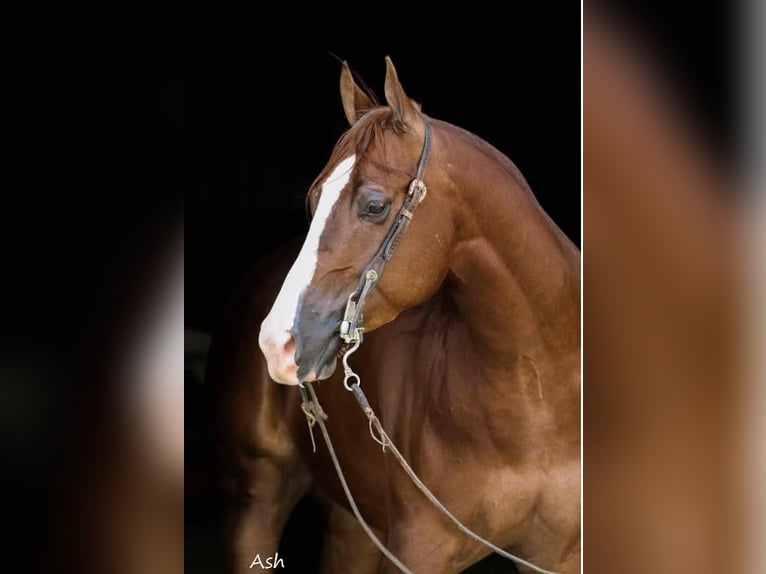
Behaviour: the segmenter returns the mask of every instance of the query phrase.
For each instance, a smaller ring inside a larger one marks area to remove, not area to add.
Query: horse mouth
[[[337,365],[337,359],[334,355],[329,362],[325,365],[319,369],[319,373],[316,377],[316,380],[324,380],[330,378],[334,373],[336,369]]]
[[[334,337],[327,345],[319,357],[311,367],[299,368],[298,375],[299,380],[310,382],[328,379],[333,375],[336,369],[340,351],[344,348],[339,343],[339,338]]]

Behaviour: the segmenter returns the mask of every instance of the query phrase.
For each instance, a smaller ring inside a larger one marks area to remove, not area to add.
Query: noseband
[[[424,117],[424,140],[415,178],[410,183],[406,197],[392,225],[378,250],[365,268],[355,289],[348,298],[343,320],[340,327],[340,338],[347,344],[358,346],[361,342],[363,331],[363,310],[366,299],[381,277],[386,262],[390,259],[409,225],[419,204],[426,198],[427,190],[423,178],[431,147],[431,127]]]

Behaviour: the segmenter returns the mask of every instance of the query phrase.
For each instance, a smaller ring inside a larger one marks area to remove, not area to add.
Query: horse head
[[[357,84],[349,67],[344,63],[341,71],[340,86],[343,109],[351,127],[339,139],[328,162],[309,189],[307,200],[312,219],[304,244],[285,280],[272,308],[261,327],[259,344],[267,360],[270,374],[275,381],[289,385],[329,378],[335,370],[337,354],[341,346],[340,329],[349,296],[357,291],[361,277],[385,241],[401,210],[423,154],[427,128],[419,105],[406,96],[391,60],[386,58],[385,106],[377,105],[374,96]],[[431,189],[427,199],[412,220],[406,234],[397,239],[396,256],[391,259],[365,303],[363,329],[369,332],[393,320],[403,311],[427,300],[434,294],[448,272],[450,250],[455,230],[449,180],[438,163],[438,150],[431,157],[427,170],[421,176]]]

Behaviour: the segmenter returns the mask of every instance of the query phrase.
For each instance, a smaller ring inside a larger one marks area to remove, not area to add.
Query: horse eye
[[[384,194],[378,191],[364,191],[358,195],[357,200],[358,212],[358,216],[362,219],[372,222],[378,223],[384,220],[389,211],[391,200]]]
[[[385,201],[373,200],[368,203],[366,209],[366,213],[373,215],[378,215],[382,214],[385,210],[387,205]]]

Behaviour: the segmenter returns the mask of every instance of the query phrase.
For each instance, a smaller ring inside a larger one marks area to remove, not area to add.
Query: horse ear
[[[359,118],[367,111],[375,107],[375,103],[366,92],[359,87],[356,83],[348,63],[343,61],[340,80],[340,89],[342,102],[345,114],[349,124],[353,126]]]
[[[418,124],[417,120],[419,116],[419,106],[408,97],[404,91],[399,81],[396,70],[390,58],[387,55],[385,59],[387,68],[385,82],[385,94],[386,100],[393,112],[395,121],[402,126],[416,127]]]

